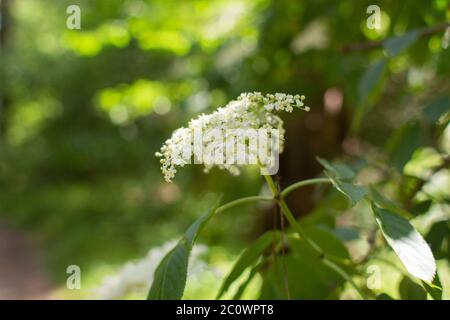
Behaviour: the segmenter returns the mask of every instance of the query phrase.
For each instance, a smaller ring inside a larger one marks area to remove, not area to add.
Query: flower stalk
[[[273,197],[259,196],[249,196],[232,201],[221,206],[216,209],[216,213],[218,213],[229,209],[233,207],[238,206],[242,204],[250,203],[260,201],[274,201]]]
[[[297,189],[305,186],[317,184],[331,184],[332,182],[327,178],[317,178],[313,179],[303,180],[295,183],[285,188],[280,194],[282,198],[285,198],[288,194]]]
[[[271,176],[269,175],[264,175],[266,181],[274,197],[274,199],[293,228],[305,242],[305,244],[318,254],[317,257],[325,264],[341,276],[352,285],[357,292],[358,292],[362,299],[367,300],[368,298],[364,291],[357,285],[346,271],[337,264],[339,263],[348,264],[347,260],[337,257],[330,256],[323,251],[320,246],[307,236],[301,225],[297,221],[284,199],[285,195],[294,190],[303,186],[314,184],[325,183],[325,179],[314,179],[301,181],[291,186],[279,193],[277,188]]]

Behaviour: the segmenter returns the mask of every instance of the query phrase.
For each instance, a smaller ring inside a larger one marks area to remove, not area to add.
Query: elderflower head
[[[161,158],[161,168],[166,181],[170,182],[174,178],[177,168],[190,164],[194,157],[194,164],[203,164],[206,172],[214,166],[224,169],[235,175],[239,174],[239,166],[247,164],[256,164],[260,166],[263,174],[274,174],[278,168],[278,156],[283,150],[284,135],[283,120],[275,113],[281,111],[292,112],[295,107],[309,112],[309,108],[303,104],[304,96],[280,93],[263,95],[258,92],[241,94],[237,99],[232,101],[208,115],[203,114],[189,122],[188,127],[179,128],[173,133],[171,138],[166,141],[156,156]]]

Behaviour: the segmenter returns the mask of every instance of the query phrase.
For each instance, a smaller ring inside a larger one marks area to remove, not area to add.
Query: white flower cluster
[[[239,174],[238,166],[245,163],[236,154],[227,144],[232,135],[236,136],[236,131],[247,133],[251,128],[254,136],[256,131],[262,129],[273,135],[276,129],[277,141],[276,152],[282,152],[283,148],[284,135],[283,120],[275,113],[279,111],[292,112],[295,107],[309,112],[309,108],[303,104],[304,96],[280,93],[263,95],[258,92],[241,94],[237,99],[230,102],[224,107],[219,108],[214,112],[207,115],[203,114],[189,122],[188,127],[177,129],[156,154],[156,156],[161,158],[161,168],[166,181],[170,182],[175,176],[177,166],[183,166],[190,163],[191,152],[185,148],[190,145],[197,132],[222,131],[223,135],[219,140],[216,134],[204,135],[200,147],[215,155],[215,161],[208,161],[204,155],[202,161],[194,163],[203,163],[207,172],[214,165],[235,175]],[[257,159],[259,150],[249,147],[249,159]],[[194,161],[201,157],[196,151],[195,144],[193,148]],[[251,135],[247,138],[252,139]],[[223,144],[225,139],[227,143]]]
[[[154,272],[165,255],[176,245],[177,241],[170,241],[158,247],[151,249],[148,253],[146,257],[135,262],[128,262],[114,275],[106,277],[98,288],[94,289],[94,296],[101,299],[108,300],[123,298],[130,294],[136,293],[142,295],[147,293],[153,281]],[[200,258],[207,252],[207,247],[202,245],[194,246],[190,256],[189,262],[188,275],[193,277],[200,275],[207,267],[205,262]]]

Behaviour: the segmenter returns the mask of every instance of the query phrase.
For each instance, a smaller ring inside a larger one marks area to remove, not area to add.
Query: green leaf
[[[348,166],[341,164],[330,164],[327,160],[317,157],[318,162],[326,169],[325,173],[338,191],[344,194],[351,202],[352,206],[355,204],[365,196],[367,192],[365,188],[360,186],[354,185],[347,182],[341,180],[350,180],[354,178],[355,174]]]
[[[426,236],[426,240],[429,244],[437,260],[438,259],[450,259],[450,246],[449,248],[450,240],[450,220],[443,220],[433,224],[430,230]]]
[[[427,199],[429,200],[425,200],[415,203],[411,209],[411,211],[412,215],[417,216],[425,213],[429,211],[433,202],[434,201]]]
[[[262,266],[264,262],[263,260],[262,262],[253,267],[250,272],[247,278],[239,287],[239,288],[233,297],[233,300],[239,300],[247,287],[251,281],[258,272]]]
[[[336,188],[339,191],[345,195],[350,199],[352,205],[354,205],[362,199],[367,193],[366,188],[359,186],[343,182],[334,181],[333,184]]]
[[[418,38],[420,34],[418,30],[414,30],[409,32],[408,32],[400,36],[392,37],[383,42],[383,46],[386,51],[386,52],[389,57],[393,57],[401,53],[414,43]]]
[[[430,248],[422,237],[408,221],[399,215],[389,210],[378,207],[372,202],[372,209],[375,215],[376,220],[385,238],[388,243],[398,256],[409,273],[424,281],[431,282],[436,272],[436,264]]]
[[[345,242],[348,242],[360,239],[361,237],[358,229],[353,227],[346,227],[342,226],[344,227],[336,227],[333,231],[336,236],[341,240]]]
[[[387,60],[383,58],[378,61],[374,64],[369,67],[364,74],[359,82],[358,89],[358,93],[359,103],[362,103],[363,105],[367,105],[367,100],[370,96],[379,82],[383,75],[387,62]]]
[[[166,254],[155,271],[154,276],[154,280],[149,291],[147,299],[150,300],[165,300],[163,299],[180,300],[183,294],[186,282],[189,256],[195,241],[199,233],[207,222],[215,213],[216,207],[214,207],[192,224],[188,229],[182,238],[172,250]]]
[[[347,166],[344,164],[332,164],[326,160],[319,157],[316,157],[317,161],[329,172],[336,178],[342,180],[350,180],[354,178],[355,174],[352,169],[351,169]]]
[[[442,286],[438,273],[436,273],[433,283],[429,283],[425,281],[422,281],[423,286],[430,295],[434,300],[442,300],[442,292],[443,294]]]
[[[435,170],[439,166],[443,165],[445,156],[439,153],[440,152],[431,147],[421,147],[415,150],[411,158],[405,166],[403,170],[404,175],[414,177],[423,180],[428,180]]]
[[[306,245],[304,240],[300,239],[294,235],[288,235],[290,249],[286,253],[286,257],[277,256],[274,262],[267,268],[261,270],[263,281],[260,299],[285,299],[287,296],[285,285],[287,278],[289,285],[291,299],[338,299],[341,287],[345,281],[342,276],[328,266],[318,257],[316,252]],[[350,256],[346,247],[332,231],[327,228],[307,227],[304,230],[308,237],[320,246],[327,255],[337,257],[348,260]],[[353,274],[351,269],[342,267],[350,274]],[[288,269],[286,273],[282,270]]]
[[[273,243],[274,239],[279,239],[279,231],[269,231],[256,240],[252,245],[244,250],[228,275],[225,279],[217,295],[216,299],[220,298],[229,288],[234,281],[239,278],[241,274],[245,271],[245,269],[253,265],[267,248],[271,244]]]
[[[399,292],[401,299],[406,300],[426,300],[427,298],[427,293],[424,289],[423,287],[411,280],[408,276],[404,276],[399,285]]]
[[[350,259],[350,255],[345,245],[338,236],[333,230],[325,226],[310,226],[303,229],[308,238],[313,239],[315,243],[317,243],[326,255],[334,256],[339,257],[343,259]]]
[[[376,297],[376,300],[394,300],[391,296],[385,293],[380,293],[382,294],[378,294]]]
[[[409,217],[412,215],[405,210],[401,208],[399,204],[385,197],[380,193],[378,191],[373,185],[369,185],[369,194],[372,201],[376,203],[378,207],[384,208],[395,212],[400,214],[405,217]]]
[[[387,58],[382,58],[372,65],[365,71],[358,84],[358,90],[357,88],[358,96],[357,107],[355,110],[350,128],[352,133],[356,133],[359,129],[362,120],[364,115],[373,104],[373,101],[377,94],[380,90],[382,82],[383,75],[384,75],[387,63]]]
[[[178,300],[182,297],[186,283],[188,263],[189,254],[191,249],[186,240],[183,238],[178,243],[163,259],[156,270],[155,269],[154,279],[147,298],[149,300],[160,300],[169,299]]]
[[[345,281],[342,277],[322,263],[317,258],[310,255],[303,255],[299,254],[290,254],[284,257],[278,256],[270,266],[262,275],[263,282],[259,299],[265,300],[272,299],[288,299],[286,287],[287,282],[289,286],[290,299],[338,299],[339,295],[339,288]],[[294,242],[301,242],[297,240]]]
[[[418,122],[412,122],[404,125],[395,131],[391,137],[390,137],[387,145],[387,149],[390,154],[391,158],[391,162],[394,167],[400,172],[402,172],[405,165],[411,158],[416,149],[420,147],[421,141],[421,128]]]
[[[429,121],[434,122],[438,121],[441,116],[446,113],[450,111],[450,96],[441,96],[426,106],[423,112],[425,116]]]
[[[350,201],[352,206],[353,206],[363,198],[367,193],[367,191],[365,187],[359,186],[344,182],[338,180],[331,177],[329,177],[333,185],[336,189],[347,197]]]

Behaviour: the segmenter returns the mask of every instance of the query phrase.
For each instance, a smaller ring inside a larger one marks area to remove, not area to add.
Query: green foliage
[[[344,164],[332,164],[327,161],[324,159],[317,157],[317,159],[322,166],[327,170],[327,172],[331,173],[334,178],[341,180],[350,180],[354,178],[355,174],[349,167]]]
[[[442,300],[443,291],[442,289],[442,285],[438,273],[436,273],[435,277],[432,283],[427,283],[429,282],[422,281],[422,284],[425,289],[434,300]]]
[[[450,96],[441,96],[436,99],[429,104],[424,108],[424,114],[427,119],[432,122],[436,122],[439,120],[441,116],[449,112],[450,110]]]
[[[350,180],[356,175],[351,169],[346,166],[341,164],[337,164],[331,165],[330,163],[323,159],[318,158],[318,160],[326,169],[326,173],[329,177],[333,184],[336,189],[347,197],[350,201],[353,206],[363,198],[367,193],[366,189],[363,187],[345,182],[345,180]]]
[[[375,215],[376,220],[386,240],[395,252],[402,262],[407,270],[413,275],[425,281],[431,282],[435,276],[436,270],[436,265],[430,248],[422,237],[408,221],[394,212],[384,209],[378,207],[372,203],[372,209]]]
[[[278,256],[274,263],[269,269],[265,271],[261,294],[261,299],[284,299],[288,297],[287,290],[291,299],[319,299],[336,298],[339,290],[345,281],[343,278],[332,269],[322,263],[320,258],[315,251],[314,251],[302,241],[294,237],[289,237],[289,249],[293,252],[285,256]],[[328,230],[314,227],[305,230],[309,238],[316,242],[326,253],[337,257],[345,259],[349,257],[348,251],[339,239]],[[285,276],[289,284],[289,292],[285,286],[286,281]]]
[[[355,185],[330,178],[332,181],[335,188],[343,194],[350,200],[352,205],[354,205],[362,199],[366,194],[367,193],[365,188],[360,186]]]
[[[254,244],[244,250],[228,275],[225,279],[218,293],[217,298],[220,298],[229,288],[232,283],[248,268],[255,264],[264,251],[273,243],[274,239],[278,239],[280,235],[278,232],[267,232],[260,237]],[[242,290],[246,288],[243,286]]]
[[[369,98],[371,94],[380,80],[386,67],[387,61],[386,59],[381,59],[368,68],[359,82],[358,91],[359,102],[360,101],[365,103]]]
[[[154,274],[154,280],[148,295],[147,299],[152,300],[160,300],[169,299],[173,300],[177,299],[181,299],[184,291],[186,281],[189,255],[191,247],[187,240],[183,238],[176,246],[175,248],[168,253],[161,262]]]
[[[357,132],[361,124],[363,116],[365,115],[372,105],[373,100],[382,78],[385,72],[387,61],[385,58],[381,58],[381,59],[372,65],[366,70],[358,84],[358,103],[356,111],[354,116],[352,122],[351,128],[353,132]]]
[[[446,220],[442,221],[439,221],[433,224],[425,239],[432,249],[436,259],[446,259],[450,258],[450,248],[449,244],[450,236],[450,220]]]
[[[216,208],[213,208],[203,215],[189,227],[183,237],[178,243],[164,258],[160,263],[155,272],[154,279],[148,295],[148,300],[181,299],[184,291],[186,281],[189,256],[195,241],[200,231],[211,218],[214,215]]]
[[[289,221],[273,240],[266,232],[281,226],[268,206],[246,206],[223,214],[203,228],[212,211],[192,225],[157,270],[150,294],[154,298],[182,298],[190,249],[201,230],[203,242],[220,254],[208,256],[208,263],[220,269],[232,268],[226,279],[213,278],[215,284],[223,283],[224,297],[278,298],[359,299],[355,285],[365,296],[375,299],[423,298],[423,290],[415,279],[404,278],[400,261],[411,274],[430,282],[434,273],[434,258],[439,269],[431,283],[421,282],[430,299],[449,299],[450,230],[449,226],[450,186],[449,160],[450,148],[450,51],[443,23],[449,19],[448,0],[383,2],[381,31],[366,28],[366,8],[372,1],[313,1],[231,0],[172,2],[157,0],[79,0],[82,12],[81,30],[67,30],[65,10],[73,1],[2,1],[1,73],[4,78],[0,92],[0,221],[25,231],[43,248],[45,265],[57,287],[66,281],[65,267],[76,262],[88,278],[144,254],[152,247],[179,236],[197,218],[201,207],[213,207],[214,194],[225,193],[227,201],[261,194],[261,179],[256,169],[244,169],[238,178],[214,169],[207,176],[194,165],[180,174],[173,185],[163,183],[154,153],[171,132],[202,112],[208,113],[245,91],[305,93],[311,113],[285,115],[286,147],[280,159],[280,189],[301,179],[323,179],[290,191],[286,201],[300,227],[312,242],[306,241]],[[364,270],[392,250],[399,254],[399,268],[389,267],[383,278],[383,289],[367,289]],[[205,295],[210,299],[218,295],[213,285]],[[325,179],[315,157],[325,170]]]
[[[394,300],[391,296],[385,293],[382,293],[376,296],[376,300]]]
[[[423,288],[423,287],[418,284],[417,283],[412,281],[409,277],[405,276],[402,280],[399,285],[399,289],[400,297],[405,300],[426,300],[427,294],[427,293]]]
[[[233,297],[233,300],[239,300],[243,294],[245,290],[249,285],[250,283],[260,270],[262,263],[258,264],[252,268],[246,280],[241,284]]]
[[[406,163],[410,160],[415,150],[418,149],[421,143],[421,126],[416,122],[406,124],[395,131],[390,139],[388,143],[387,149],[390,154],[391,158],[391,163],[395,168],[401,172]]]
[[[377,206],[397,213],[405,217],[409,217],[409,213],[403,209],[402,209],[400,204],[391,200],[386,198],[386,197],[379,193],[377,189],[372,185],[371,185],[369,189],[370,189],[370,197],[377,205]]]
[[[400,36],[387,39],[383,44],[384,49],[389,57],[394,57],[398,55],[404,51],[409,47],[417,40],[420,35],[419,30],[413,30]]]

